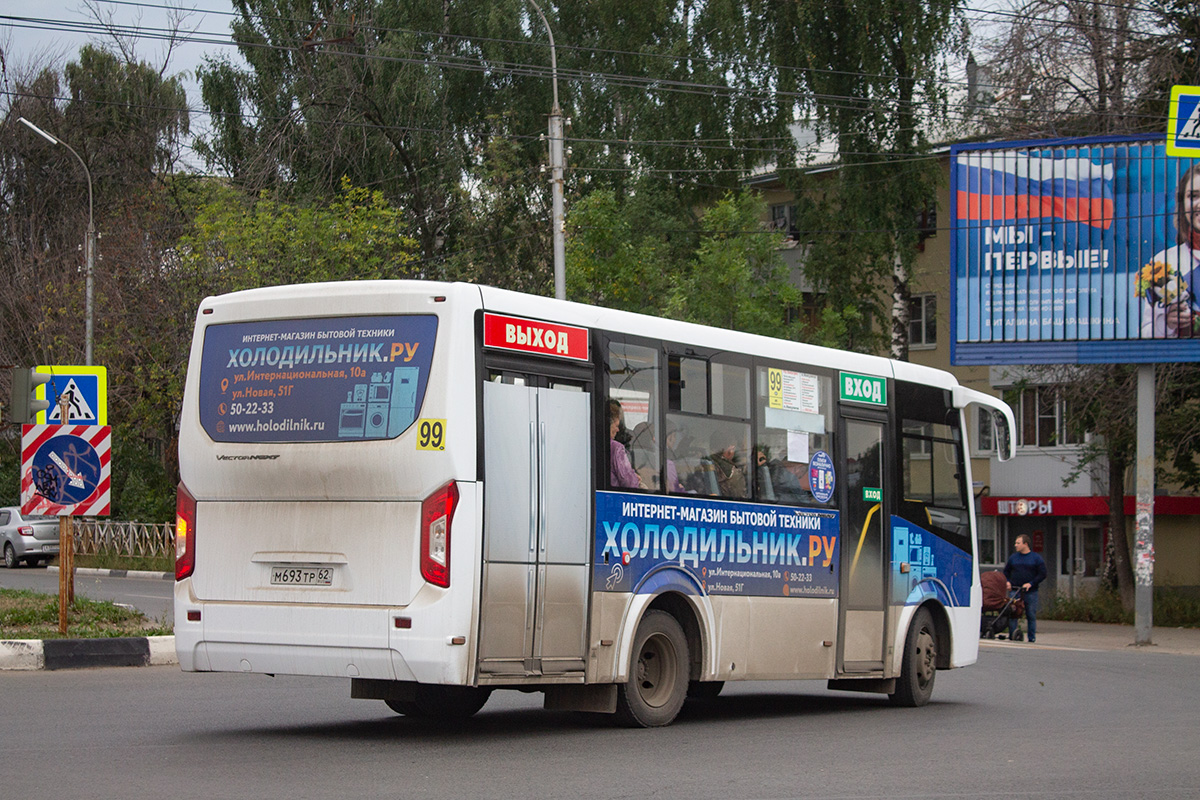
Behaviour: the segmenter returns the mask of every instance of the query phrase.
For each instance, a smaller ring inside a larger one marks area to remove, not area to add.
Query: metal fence
[[[173,523],[148,523],[99,520],[95,518],[78,517],[73,519],[75,552],[80,555],[106,555],[118,557],[174,557],[175,545],[175,527]]]

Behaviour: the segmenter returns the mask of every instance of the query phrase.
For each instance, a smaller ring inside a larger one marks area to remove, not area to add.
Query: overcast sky
[[[129,39],[136,39],[135,47],[140,59],[160,68],[169,53],[168,73],[192,72],[201,64],[205,54],[227,54],[232,58],[236,56],[235,48],[218,42],[229,42],[230,0],[91,0],[90,5],[99,11],[103,19],[120,26]],[[105,35],[94,14],[82,0],[0,0],[0,42],[8,68],[15,71],[32,64],[44,64],[48,58],[60,64],[75,57],[81,47],[88,42],[100,42],[112,47],[113,39]],[[172,10],[183,16],[182,27],[199,41],[182,43],[171,53],[163,36],[172,26]],[[195,106],[194,84],[189,81],[189,91]]]

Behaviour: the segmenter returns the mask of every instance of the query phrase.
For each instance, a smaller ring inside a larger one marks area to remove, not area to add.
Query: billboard
[[[1152,137],[1102,137],[956,146],[951,149],[952,364],[960,364],[1144,363],[1200,360],[1200,159],[1169,157],[1164,136]]]

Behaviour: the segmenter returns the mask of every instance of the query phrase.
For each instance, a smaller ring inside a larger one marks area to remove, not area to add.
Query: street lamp
[[[551,49],[552,84],[553,100],[549,121],[550,158],[552,173],[552,206],[553,248],[555,283],[555,295],[557,299],[565,299],[565,247],[563,122],[558,96],[556,53],[552,31],[542,11],[535,0],[528,0],[537,12],[547,30]]]
[[[93,280],[95,237],[92,180],[87,165],[73,147],[43,130],[25,118],[21,116],[18,121],[53,144],[65,146],[83,167],[88,183],[89,211],[89,220],[86,243],[85,302],[85,363],[90,367],[93,363]]]

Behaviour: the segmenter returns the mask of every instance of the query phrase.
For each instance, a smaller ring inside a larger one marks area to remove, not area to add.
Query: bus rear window
[[[319,442],[394,439],[415,421],[426,389],[437,331],[437,317],[429,314],[272,320],[212,325],[205,330],[200,376],[200,423],[212,440],[223,442]]]

